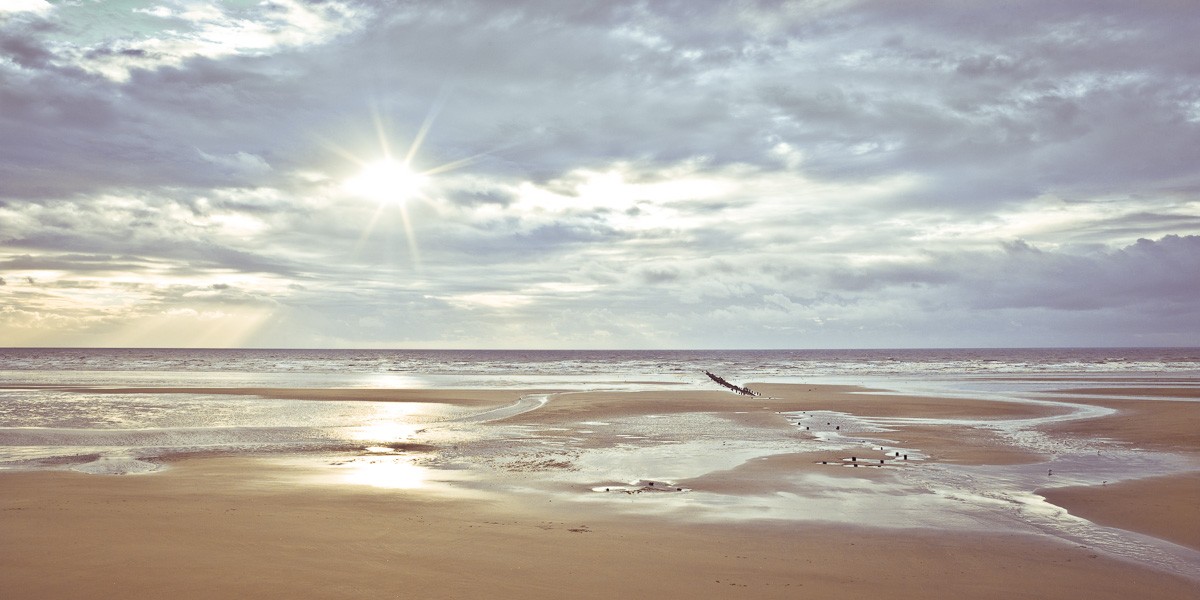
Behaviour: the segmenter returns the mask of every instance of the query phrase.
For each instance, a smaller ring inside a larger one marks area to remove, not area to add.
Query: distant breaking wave
[[[593,375],[657,376],[701,373],[704,369],[735,375],[742,380],[770,377],[864,375],[1087,373],[1179,373],[1200,372],[1200,348],[1118,348],[1114,349],[912,349],[890,350],[717,350],[695,351],[661,350],[605,351],[429,350],[95,349],[0,349],[0,371],[68,371],[171,372],[225,374],[231,386],[244,384],[236,375],[277,373],[410,375],[425,376],[490,376],[508,374],[528,376]]]

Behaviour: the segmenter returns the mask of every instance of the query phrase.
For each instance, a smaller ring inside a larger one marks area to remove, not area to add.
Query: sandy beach
[[[594,598],[621,596],[786,598],[924,598],[944,593],[964,598],[1194,598],[1200,588],[1197,535],[1188,521],[1197,497],[1196,447],[1183,434],[1164,437],[1142,423],[1159,409],[1195,408],[1194,402],[1106,399],[1103,393],[1079,394],[1081,406],[1144,402],[1095,419],[1054,422],[1072,410],[1062,405],[883,394],[850,386],[752,385],[763,397],[747,398],[715,390],[549,393],[535,407],[478,423],[460,417],[510,406],[531,391],[238,389],[213,392],[310,401],[356,399],[429,405],[432,414],[454,417],[407,432],[391,445],[306,454],[176,456],[160,473],[120,476],[41,471],[0,473],[0,586],[17,598],[197,598],[262,597]],[[1114,447],[1157,448],[1167,442],[1183,466],[1168,475],[1104,485],[1058,485],[1084,474],[1045,475],[1053,451],[1024,444],[997,423],[1040,423],[1059,440],[1110,439]],[[1143,546],[1129,555],[1087,536],[1090,527],[1103,534],[1131,530]],[[123,394],[202,393],[196,389],[123,388]],[[970,505],[969,493],[995,496],[1005,490],[1013,500]]]

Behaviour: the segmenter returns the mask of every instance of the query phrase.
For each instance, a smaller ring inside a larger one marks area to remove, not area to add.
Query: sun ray
[[[421,264],[418,246],[416,242],[416,237],[408,213],[407,206],[403,205],[400,208],[401,217],[407,243],[414,271],[421,272]]]
[[[358,156],[329,139],[314,133],[309,135],[318,142],[330,150],[351,162],[361,165],[366,163]]]
[[[391,160],[391,150],[382,116],[376,103],[372,102],[371,107],[372,120],[374,124],[377,137],[385,160]],[[405,164],[409,163],[406,159]]]
[[[495,148],[484,151],[471,156],[453,161],[425,170],[421,174],[426,176],[430,176],[450,171],[470,164],[484,157],[521,145],[524,141],[515,141],[510,143],[500,145]]]
[[[404,160],[405,164],[410,164],[422,145],[434,121],[444,105],[448,97],[449,91],[448,87],[443,87],[437,98],[431,106],[414,139],[409,148]]]
[[[371,216],[367,224],[358,238],[354,247],[354,254],[359,254],[382,215],[384,210],[384,204],[380,203],[376,207]]]

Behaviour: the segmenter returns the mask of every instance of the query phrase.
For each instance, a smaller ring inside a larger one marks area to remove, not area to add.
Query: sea
[[[74,349],[0,348],[0,381],[94,385],[203,385],[252,386],[508,387],[550,383],[573,386],[637,381],[660,382],[703,382],[705,369],[742,381],[789,382],[801,380],[898,379],[930,377],[974,377],[991,375],[1184,376],[1200,374],[1200,348],[871,349],[863,350],[317,350],[290,349]]]
[[[172,455],[209,452],[303,452],[387,441],[398,419],[412,425],[469,419],[470,415],[432,412],[377,402],[305,402],[203,392],[203,388],[444,388],[572,390],[719,389],[703,372],[711,371],[739,385],[754,382],[850,384],[907,393],[1010,399],[1054,385],[1101,381],[1108,385],[1171,385],[1200,379],[1200,348],[1122,348],[788,350],[632,350],[628,351],[195,349],[0,348],[0,470],[67,469],[96,473],[135,473],[159,470]],[[114,388],[156,388],[197,388],[187,393],[114,392]]]

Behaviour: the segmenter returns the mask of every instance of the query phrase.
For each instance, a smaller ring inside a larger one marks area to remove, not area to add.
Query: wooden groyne
[[[755,392],[747,387],[739,386],[729,382],[720,376],[706,370],[704,372],[711,380],[720,385],[737,393],[748,396],[758,396],[760,393]]]

